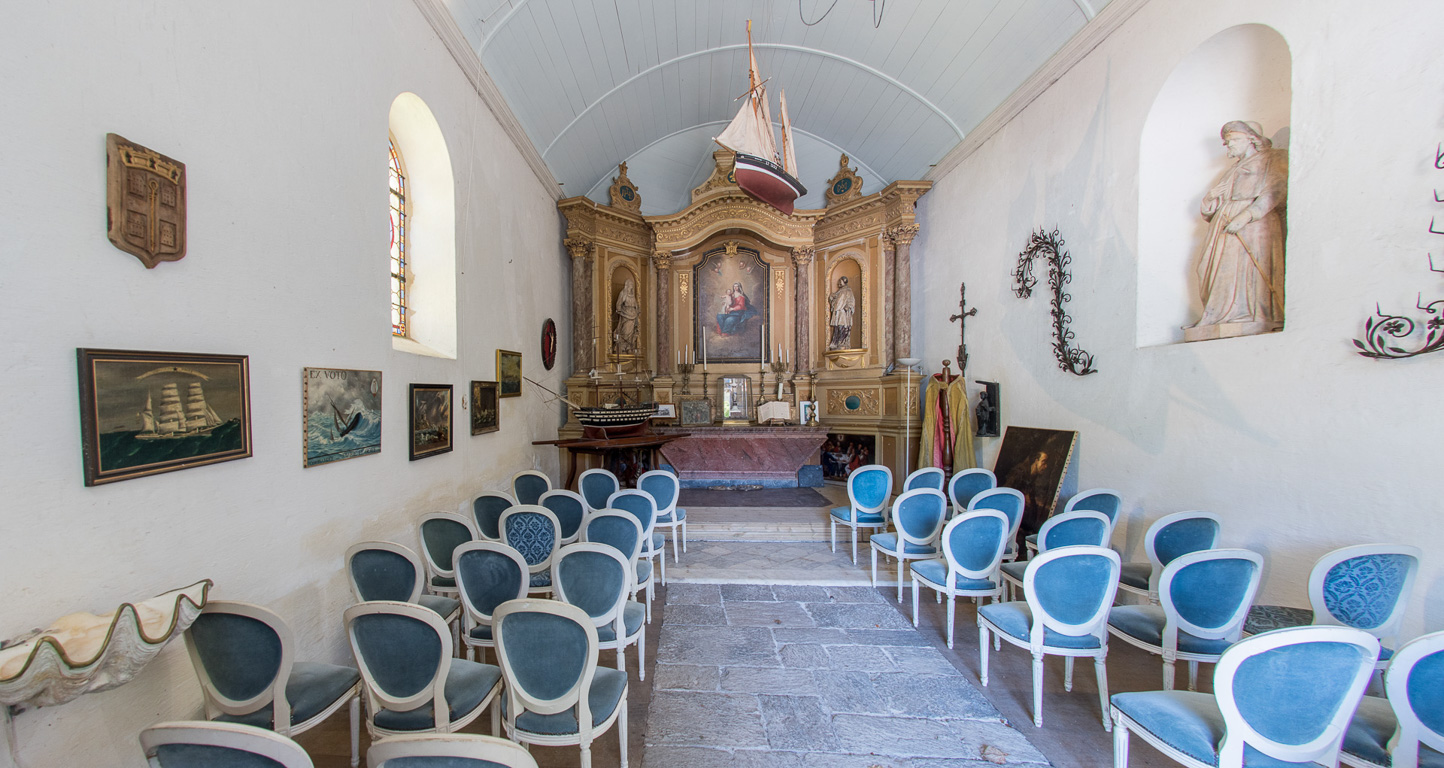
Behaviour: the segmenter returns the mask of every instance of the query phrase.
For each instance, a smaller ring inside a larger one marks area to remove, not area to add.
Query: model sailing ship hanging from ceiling
[[[792,215],[796,198],[808,192],[798,180],[794,146],[784,91],[780,91],[782,140],[780,153],[775,139],[764,81],[760,79],[752,45],[749,20],[747,26],[749,61],[749,90],[742,96],[746,101],[728,126],[714,141],[735,154],[735,179],[738,186],[749,195],[772,206],[785,215]]]

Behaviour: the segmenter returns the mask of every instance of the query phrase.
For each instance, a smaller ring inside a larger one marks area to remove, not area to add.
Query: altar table
[[[772,488],[798,487],[798,471],[811,462],[826,439],[826,427],[816,426],[717,425],[685,428],[657,427],[658,434],[680,438],[666,445],[662,453],[677,470],[683,487],[693,487],[755,485]]]

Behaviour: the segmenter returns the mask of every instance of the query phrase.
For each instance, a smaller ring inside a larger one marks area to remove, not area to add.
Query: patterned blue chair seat
[[[549,572],[540,572],[531,574],[529,582],[529,586],[533,588],[547,588],[551,587],[551,577]]]
[[[444,684],[444,695],[449,711],[447,720],[454,721],[476,709],[487,696],[498,687],[501,677],[501,670],[496,666],[468,661],[464,659],[453,659]],[[375,713],[374,722],[376,727],[390,731],[404,732],[434,730],[435,717],[431,703],[427,703],[409,711],[397,711],[383,709]]]
[[[1419,548],[1407,545],[1383,544],[1346,547],[1326,554],[1317,561],[1310,575],[1308,588],[1315,624],[1348,626],[1363,630],[1387,643],[1397,637],[1409,601],[1422,552]],[[1380,653],[1377,668],[1385,668],[1393,652],[1386,647]]]
[[[886,524],[883,515],[875,513],[859,513],[856,518],[858,525],[872,525],[876,526]],[[830,510],[831,516],[841,521],[851,521],[849,507],[838,507]]]
[[[1120,632],[1151,645],[1161,646],[1166,617],[1164,609],[1160,606],[1148,605],[1117,606],[1110,612],[1109,625]],[[1181,630],[1178,634],[1178,650],[1185,653],[1219,655],[1231,645],[1232,641],[1197,637]]]
[[[551,589],[550,567],[552,558],[561,540],[560,522],[553,512],[541,505],[516,505],[503,512],[500,521],[500,530],[503,542],[520,552],[530,571],[529,587],[531,592],[549,593]]]
[[[890,551],[895,551],[898,547],[898,538],[896,533],[886,533],[882,534],[873,534],[869,540]],[[924,544],[916,544],[908,542],[904,544],[904,553],[911,555],[925,555],[934,556],[938,554],[938,550],[936,546]]]
[[[921,581],[927,582],[928,586],[942,586],[946,585],[948,570],[947,562],[942,559],[932,559],[912,563],[911,568],[914,575]],[[955,588],[960,591],[967,590],[993,590],[997,588],[997,584],[994,580],[959,577],[955,582]]]
[[[599,728],[615,713],[625,694],[627,685],[627,676],[625,672],[598,666],[588,693],[588,700],[591,710],[593,728]],[[529,711],[522,712],[516,719],[516,727],[531,733],[553,735],[575,734],[579,728],[574,710],[569,710],[550,715],[543,715]],[[503,717],[507,717],[510,711],[509,702],[504,700],[502,708]]]
[[[1018,640],[1028,642],[1033,621],[1032,612],[1025,601],[1004,602],[981,606],[978,610],[980,617],[988,619],[997,629]],[[1074,636],[1062,634],[1045,628],[1044,637],[1044,647],[1079,649],[1095,649],[1100,647],[1100,639],[1093,635]]]

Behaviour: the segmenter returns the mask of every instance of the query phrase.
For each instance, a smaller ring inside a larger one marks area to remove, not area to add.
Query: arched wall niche
[[[829,265],[826,280],[822,294],[821,312],[823,319],[821,331],[824,351],[828,351],[831,334],[829,298],[838,288],[839,279],[845,276],[854,295],[854,308],[853,321],[848,340],[844,349],[853,350],[863,349],[865,345],[864,318],[866,311],[863,297],[868,293],[865,289],[865,272],[862,267],[861,254],[854,251],[846,251],[836,256]]]
[[[393,337],[393,349],[410,353],[456,359],[458,346],[454,178],[448,149],[439,125],[424,101],[413,93],[405,92],[395,98],[389,112],[389,127],[408,172],[409,316],[411,325],[409,338]]]
[[[1140,147],[1138,264],[1137,345],[1144,347],[1184,342],[1182,328],[1198,319],[1202,307],[1196,265],[1208,228],[1199,211],[1202,199],[1234,162],[1226,155],[1219,133],[1225,123],[1235,120],[1258,122],[1277,148],[1288,148],[1291,119],[1291,56],[1286,40],[1272,28],[1258,23],[1229,27],[1203,42],[1178,63],[1156,96],[1144,126]]]
[[[641,316],[637,317],[637,349],[629,352],[619,347],[617,307],[622,293],[628,280],[632,281],[638,307],[646,306],[646,285],[632,265],[625,257],[617,257],[611,261],[605,289],[608,298],[606,318],[606,330],[608,361],[624,356],[630,359],[640,357],[647,344],[647,335],[644,331],[647,318]]]

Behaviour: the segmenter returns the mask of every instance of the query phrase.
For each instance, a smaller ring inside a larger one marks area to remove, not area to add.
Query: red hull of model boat
[[[740,189],[753,197],[775,208],[784,215],[791,215],[794,210],[794,202],[801,195],[807,193],[804,188],[774,164],[748,155],[737,154],[733,173]]]

